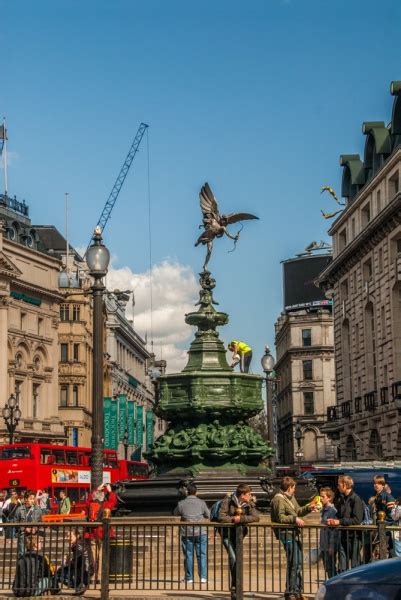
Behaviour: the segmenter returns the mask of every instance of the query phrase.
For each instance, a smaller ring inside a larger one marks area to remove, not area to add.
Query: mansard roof
[[[387,127],[384,121],[365,121],[362,126],[362,131],[366,138],[363,163],[358,154],[340,156],[340,164],[343,168],[342,189],[342,196],[351,202],[365,184],[371,179],[392,153],[401,143],[401,81],[392,81],[390,88],[391,94],[395,97],[393,107],[392,116],[392,120]]]

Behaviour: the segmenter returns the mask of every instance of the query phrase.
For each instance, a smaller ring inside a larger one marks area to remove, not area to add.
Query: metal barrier
[[[210,523],[187,523],[106,517],[103,522],[43,523],[18,525],[11,523],[0,524],[4,534],[0,539],[0,590],[14,590],[19,556],[26,556],[40,573],[40,590],[52,593],[60,590],[83,594],[87,588],[98,590],[101,600],[108,600],[110,592],[115,590],[130,591],[161,590],[180,592],[230,592],[233,599],[242,600],[245,592],[256,592],[261,594],[284,593],[286,586],[286,576],[301,577],[304,594],[313,594],[327,577],[362,563],[387,557],[391,551],[393,535],[401,536],[401,530],[381,522],[376,526],[329,528],[318,525],[306,525],[302,528],[286,527],[268,523],[255,523],[247,526]],[[322,550],[322,544],[329,531],[331,536],[330,546]]]

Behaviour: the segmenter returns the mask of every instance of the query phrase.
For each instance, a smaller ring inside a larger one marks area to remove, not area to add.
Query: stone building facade
[[[362,131],[366,136],[364,161],[357,155],[343,155],[340,160],[343,170],[342,196],[346,199],[345,208],[333,224],[329,232],[333,240],[334,257],[332,262],[319,278],[320,285],[334,301],[334,339],[336,355],[336,371],[337,403],[328,409],[326,431],[338,447],[337,459],[348,460],[398,459],[401,452],[401,193],[400,185],[401,169],[401,82],[393,82],[391,89],[394,99],[392,121],[388,126],[383,122],[364,122]]]
[[[2,224],[0,231],[0,407],[4,406],[10,394],[15,393],[22,415],[14,441],[63,443],[64,429],[58,414],[58,328],[60,295],[58,289],[59,260],[43,252],[37,233],[30,223],[28,206],[2,194],[0,198],[0,217]],[[0,444],[8,441],[5,425],[1,419],[0,424]]]
[[[331,405],[335,398],[333,324],[331,308],[304,309],[283,312],[275,324],[277,361],[275,367],[277,386],[276,411],[277,417],[278,461],[280,465],[297,464],[296,456],[297,446],[295,438],[295,430],[298,419],[301,426],[302,437],[301,442],[302,460],[304,464],[329,461],[333,459],[333,451],[331,442],[322,430],[326,417],[327,407]]]
[[[129,293],[117,291],[106,293],[105,308],[105,348],[107,353],[104,394],[116,401],[122,394],[127,404],[132,402],[134,422],[133,429],[135,433],[133,439],[129,439],[128,418],[125,440],[119,436],[118,445],[119,454],[123,457],[126,453],[129,459],[134,453],[135,459],[141,460],[143,452],[150,448],[154,440],[164,429],[164,425],[154,416],[155,388],[149,375],[150,369],[156,366],[154,356],[147,350],[145,342],[133,328],[133,323],[125,316],[126,306],[129,300]]]
[[[66,444],[76,446],[91,447],[92,407],[92,312],[89,277],[86,272],[86,263],[71,245],[67,245],[67,241],[57,228],[50,225],[42,225],[35,228],[41,244],[47,253],[59,259],[61,268],[58,278],[58,285],[61,298],[59,308],[58,347],[58,363],[59,387],[57,395],[59,416],[63,423]]]

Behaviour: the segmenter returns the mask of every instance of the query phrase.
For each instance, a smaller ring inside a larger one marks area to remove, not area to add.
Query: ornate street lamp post
[[[96,489],[103,482],[103,439],[104,435],[103,390],[103,295],[105,288],[103,279],[107,273],[110,257],[109,250],[102,244],[101,230],[97,226],[93,238],[93,243],[86,252],[86,260],[90,275],[95,279],[91,288],[93,296],[93,366],[92,434],[91,442],[92,448],[92,472],[91,481],[92,489]]]
[[[275,437],[274,418],[273,403],[275,400],[275,392],[274,388],[275,384],[274,379],[274,370],[275,362],[268,346],[265,346],[265,353],[262,358],[261,361],[262,368],[265,374],[266,386],[266,409],[267,417],[268,435],[271,446],[275,446]],[[274,447],[274,453],[269,458],[269,465],[274,475],[275,468],[275,460],[277,449]]]
[[[6,425],[9,435],[9,443],[12,444],[14,443],[14,434],[18,425],[19,421],[21,417],[21,411],[18,405],[18,401],[14,394],[11,394],[6,404],[2,410],[2,415]]]
[[[300,476],[301,472],[301,464],[304,454],[301,448],[301,441],[303,437],[302,432],[300,420],[298,419],[296,423],[294,436],[297,443],[297,449],[295,453],[295,457],[297,458],[298,466],[298,476]]]

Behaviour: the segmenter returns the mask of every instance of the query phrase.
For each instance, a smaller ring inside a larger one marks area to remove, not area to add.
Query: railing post
[[[231,596],[232,600],[243,600],[243,538],[243,534],[244,528],[242,524],[237,524],[235,528],[236,540],[236,562],[235,566],[236,570],[236,583],[235,590],[232,590]]]
[[[379,510],[377,517],[378,534],[379,540],[379,559],[386,559],[388,555],[385,518],[385,512]]]
[[[102,534],[103,532],[102,543],[102,550],[101,573],[101,594],[100,596],[101,600],[108,600],[109,596],[109,575],[110,553],[110,525],[111,509],[104,509],[103,513]]]

